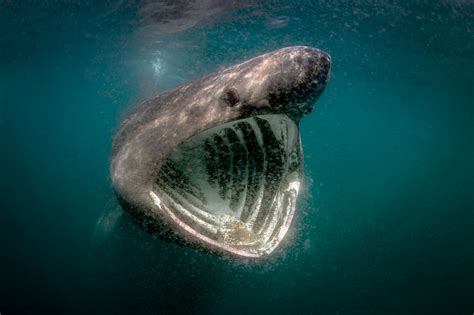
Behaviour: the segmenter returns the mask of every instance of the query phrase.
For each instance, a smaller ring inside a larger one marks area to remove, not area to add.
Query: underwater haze
[[[185,0],[31,1],[0,0],[0,163],[1,167],[0,258],[0,314],[164,314],[169,313],[248,314],[472,314],[474,310],[474,4],[471,0],[394,1],[263,1]],[[160,240],[131,222],[110,229],[110,235],[96,235],[96,224],[103,213],[117,206],[108,168],[113,134],[130,107],[165,90],[266,52],[292,45],[305,45],[320,48],[332,56],[332,76],[313,113],[301,119],[301,134],[305,157],[305,183],[292,226],[283,245],[269,257],[260,261],[235,260]]]

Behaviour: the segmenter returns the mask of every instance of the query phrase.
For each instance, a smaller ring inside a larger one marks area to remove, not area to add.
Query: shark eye
[[[224,93],[223,98],[224,102],[228,104],[228,105],[232,107],[234,106],[240,101],[238,93],[236,89],[234,88],[228,88]]]

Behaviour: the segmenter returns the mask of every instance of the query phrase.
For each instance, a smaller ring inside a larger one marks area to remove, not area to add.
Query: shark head
[[[249,60],[164,93],[136,107],[120,126],[114,139],[111,162],[111,176],[116,191],[133,212],[172,229],[180,238],[208,249],[245,257],[260,257],[271,254],[285,236],[294,215],[298,193],[302,182],[302,165],[303,155],[299,132],[299,120],[312,111],[315,102],[323,91],[329,79],[331,59],[329,55],[315,48],[297,46],[280,49]]]

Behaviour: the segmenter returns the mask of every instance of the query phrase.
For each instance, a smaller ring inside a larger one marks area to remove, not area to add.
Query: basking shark
[[[331,60],[328,54],[318,49],[302,46],[295,46],[281,49],[262,55],[166,92],[135,107],[121,123],[113,139],[110,170],[113,185],[121,203],[133,216],[172,232],[176,240],[214,251],[245,257],[261,257],[271,254],[285,236],[294,215],[298,193],[302,182],[303,154],[299,131],[299,120],[313,110],[313,105],[323,91],[329,79]]]

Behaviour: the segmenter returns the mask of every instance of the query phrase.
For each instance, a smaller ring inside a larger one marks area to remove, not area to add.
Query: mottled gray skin
[[[268,53],[171,90],[139,105],[125,118],[116,133],[113,143],[110,172],[114,188],[121,198],[134,207],[140,209],[146,215],[155,216],[154,204],[149,194],[154,188],[157,175],[163,162],[169,154],[187,139],[205,130],[230,121],[263,114],[286,114],[297,121],[305,114],[311,111],[313,105],[324,89],[329,78],[330,62],[329,55],[317,49],[301,46],[295,46],[281,49]]]

